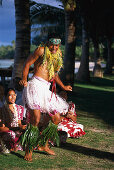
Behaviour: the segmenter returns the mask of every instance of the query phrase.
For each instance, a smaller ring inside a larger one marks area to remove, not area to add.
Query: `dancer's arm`
[[[36,59],[37,60],[39,56],[43,55],[44,51],[44,47],[39,47],[41,48],[37,48],[34,53],[29,56],[24,66],[23,71],[22,80],[18,83],[23,86],[27,86],[27,78],[29,71],[30,66],[35,63]]]
[[[68,91],[72,91],[72,87],[69,85],[65,86],[60,79],[58,74],[56,74],[54,78],[55,78],[56,83],[64,90]]]

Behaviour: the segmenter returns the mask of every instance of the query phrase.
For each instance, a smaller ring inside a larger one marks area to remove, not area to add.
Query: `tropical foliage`
[[[13,59],[14,57],[14,50],[15,50],[11,45],[5,46],[2,45],[0,48],[0,59]]]
[[[1,46],[0,47],[0,59],[14,59],[15,50],[15,46],[13,45],[9,45],[5,46],[3,45]],[[34,52],[34,50],[38,47],[35,45],[31,45],[30,49],[30,53]]]
[[[31,27],[31,31],[33,36],[34,34],[34,37],[32,41],[32,43],[37,45],[40,44],[41,41],[47,41],[47,37],[48,33],[52,32],[56,32],[57,33],[61,36],[62,40],[62,44],[64,44],[64,39],[63,39],[65,35],[64,33],[65,27],[64,11],[63,8],[54,7],[46,4],[37,3],[31,2],[30,5],[30,11]]]

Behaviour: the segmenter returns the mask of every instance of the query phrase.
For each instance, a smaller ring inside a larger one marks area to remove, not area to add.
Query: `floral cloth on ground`
[[[79,138],[80,136],[85,135],[85,133],[83,129],[83,125],[81,124],[77,124],[79,123],[74,122],[70,119],[66,117],[64,117],[58,125],[58,129],[59,131],[63,131],[67,132],[67,137]],[[73,115],[78,116],[76,115],[75,104],[73,102],[69,102],[69,110],[67,111],[72,112]]]

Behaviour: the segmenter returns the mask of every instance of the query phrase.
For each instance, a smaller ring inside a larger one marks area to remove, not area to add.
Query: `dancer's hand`
[[[20,80],[19,84],[22,86],[27,87],[27,81],[25,80]]]
[[[72,87],[69,85],[65,86],[64,85],[64,90],[68,91],[72,91]]]

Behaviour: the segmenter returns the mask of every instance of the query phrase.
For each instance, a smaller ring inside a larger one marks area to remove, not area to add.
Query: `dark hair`
[[[49,33],[48,36],[48,40],[51,38],[59,38],[60,40],[60,37],[57,33],[53,32],[54,33]]]
[[[6,97],[9,92],[10,91],[14,91],[15,93],[15,89],[13,88],[9,88],[5,89],[5,95]]]
[[[3,86],[3,84],[4,83],[0,82],[0,86]]]

